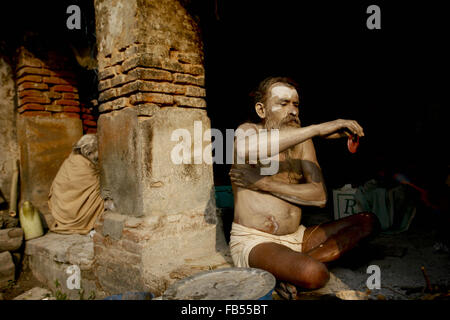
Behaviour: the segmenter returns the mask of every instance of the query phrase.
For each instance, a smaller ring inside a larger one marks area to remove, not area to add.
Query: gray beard
[[[288,122],[286,123],[284,119],[280,121],[276,121],[269,118],[265,120],[263,125],[265,129],[269,130],[271,129],[275,129],[290,128],[288,127],[295,128],[300,128],[300,123],[294,122]],[[297,120],[299,121],[298,117]]]
[[[286,124],[285,119],[284,119],[280,121],[274,121],[269,117],[263,124],[264,128],[268,130],[268,131],[272,129],[295,128],[301,128],[300,123],[288,122]],[[284,161],[288,164],[289,167],[288,172],[288,176],[290,183],[291,181],[291,175],[295,170],[295,162],[293,159],[293,152],[296,146],[292,146],[286,150],[279,154],[283,154],[286,156]],[[298,118],[296,119],[300,122]]]

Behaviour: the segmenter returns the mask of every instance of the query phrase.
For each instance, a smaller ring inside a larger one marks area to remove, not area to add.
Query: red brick
[[[173,96],[164,94],[154,93],[136,93],[138,94],[131,95],[130,98],[130,103],[134,105],[141,103],[154,103],[158,104],[169,105],[173,104]]]
[[[206,92],[204,88],[202,88],[194,86],[187,86],[185,87],[186,91],[186,96],[199,97],[204,97],[206,96]]]
[[[40,104],[29,103],[20,107],[18,110],[19,113],[30,110],[43,111],[45,110],[45,106]]]
[[[51,76],[55,76],[61,78],[75,79],[76,77],[75,73],[70,71],[62,70],[58,71],[53,71],[51,72]]]
[[[79,95],[74,93],[63,93],[62,96],[63,99],[75,99],[73,100],[79,99]]]
[[[82,114],[81,118],[84,119],[89,120],[93,120],[96,118],[92,115],[88,114]]]
[[[55,84],[65,85],[68,84],[74,84],[76,83],[72,80],[73,81],[57,77],[44,77],[43,80],[44,83]]]
[[[79,114],[77,113],[73,113],[57,112],[59,113],[55,113],[54,112],[53,117],[58,118],[79,118]]]
[[[195,65],[187,64],[183,64],[182,66],[183,70],[182,72],[193,75],[204,75],[204,67],[201,65]]]
[[[20,115],[22,116],[51,116],[51,112],[43,111],[25,111],[25,112]]]
[[[78,107],[68,106],[64,106],[64,112],[80,112],[80,108]]]
[[[78,92],[78,89],[72,86],[68,85],[56,85],[51,88],[52,91],[65,92]]]
[[[32,67],[24,67],[17,71],[16,76],[18,78],[22,77],[24,75],[36,75],[47,76],[51,74],[51,71],[47,69]]]
[[[206,101],[202,98],[197,98],[181,96],[175,96],[174,99],[175,103],[180,107],[191,107],[202,108],[206,108]]]
[[[203,76],[196,76],[198,77],[188,74],[178,73],[174,73],[176,74],[173,74],[174,79],[174,83],[185,84],[191,84],[203,87],[205,83],[205,77]]]
[[[139,67],[134,69],[128,73],[131,76],[141,80],[158,80],[162,81],[166,80],[168,81],[172,81],[172,76],[170,72],[168,71],[156,69],[146,68],[139,68]]]
[[[59,105],[48,105],[45,107],[46,111],[56,112],[60,112],[63,111],[63,107]]]
[[[73,100],[69,100],[59,99],[61,100],[56,100],[55,99],[54,104],[68,106],[79,106],[79,101]]]
[[[22,82],[18,87],[18,91],[21,91],[29,89],[42,90],[48,90],[48,85],[43,83],[27,82]]]
[[[92,127],[97,126],[97,123],[95,121],[87,120],[83,120],[83,124],[87,126],[91,126]]]
[[[32,96],[43,97],[44,95],[41,91],[35,90],[24,90],[19,92],[19,98],[22,98],[28,96]]]
[[[82,108],[82,112],[87,114],[91,114],[92,113],[91,109],[87,108]]]
[[[113,77],[115,75],[114,68],[112,67],[108,67],[99,72],[98,75],[99,80],[102,80]]]
[[[97,129],[95,128],[87,128],[89,129],[85,130],[85,133],[89,134],[92,133],[94,134],[97,133]]]
[[[49,98],[54,99],[60,99],[62,98],[62,94],[58,92],[52,91],[50,91],[46,93]]]
[[[23,82],[28,81],[33,82],[40,83],[42,82],[42,78],[41,76],[31,75],[27,75],[22,77],[17,80],[17,84],[21,84]]]
[[[43,97],[33,96],[29,96],[19,99],[19,106],[20,106],[27,103],[33,103],[48,104],[51,102],[50,99],[44,96]]]

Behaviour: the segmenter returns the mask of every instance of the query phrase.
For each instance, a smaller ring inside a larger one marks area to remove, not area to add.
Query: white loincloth
[[[250,252],[257,244],[268,242],[277,243],[285,246],[297,252],[301,252],[304,232],[307,228],[300,224],[297,231],[291,234],[279,236],[267,233],[238,224],[233,222],[232,225],[230,240],[230,251],[235,267],[249,267],[249,263],[248,260]]]

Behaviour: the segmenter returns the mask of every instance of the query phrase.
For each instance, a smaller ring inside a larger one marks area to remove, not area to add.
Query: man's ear
[[[256,112],[261,119],[264,119],[266,116],[266,111],[263,103],[259,102],[255,104],[255,108]]]

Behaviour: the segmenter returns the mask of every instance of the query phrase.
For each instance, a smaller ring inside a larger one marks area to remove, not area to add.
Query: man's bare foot
[[[297,288],[293,285],[287,282],[280,282],[282,281],[278,282],[276,287],[275,290],[281,297],[287,300],[297,300]]]

